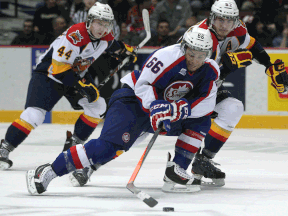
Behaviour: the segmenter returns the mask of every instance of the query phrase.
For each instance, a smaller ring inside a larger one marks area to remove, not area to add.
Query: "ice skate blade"
[[[28,192],[32,195],[38,194],[35,183],[34,178],[35,174],[35,170],[30,170],[26,172],[26,180]]]
[[[168,193],[192,193],[197,192],[201,190],[200,185],[187,185],[185,189],[185,187],[179,188],[175,187],[176,184],[172,183],[169,183],[165,182],[162,188],[162,191]]]
[[[0,170],[5,170],[10,168],[11,166],[12,168],[13,162],[12,161],[8,159],[0,158]]]
[[[212,179],[211,178],[212,182],[208,182],[201,180],[201,186],[214,187],[223,187],[225,184],[225,180],[223,179]]]
[[[73,172],[71,172],[68,177],[69,177],[69,180],[73,187],[81,187],[81,186],[76,178],[74,177]]]

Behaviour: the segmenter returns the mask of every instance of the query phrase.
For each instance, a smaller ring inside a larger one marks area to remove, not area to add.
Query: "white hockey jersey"
[[[45,73],[47,73],[49,77],[57,82],[62,83],[63,75],[64,77],[66,72],[72,69],[80,75],[82,72],[86,71],[95,60],[111,45],[114,40],[114,36],[110,33],[104,37],[94,42],[90,40],[84,21],[83,23],[79,23],[72,26],[70,28],[57,38],[53,42],[44,54],[39,57],[39,61],[36,67],[35,71]]]
[[[185,57],[180,49],[180,44],[175,44],[158,50],[151,54],[144,63],[141,71],[135,71],[127,75],[121,79],[121,82],[129,85],[135,92],[135,94],[141,103],[144,111],[149,112],[151,102],[155,100],[165,100],[172,102],[184,97],[188,100],[191,105],[191,114],[190,118],[197,118],[212,113],[216,103],[216,96],[217,88],[215,82],[218,78],[220,74],[219,67],[214,60],[206,59],[205,64],[192,74],[187,69]]]

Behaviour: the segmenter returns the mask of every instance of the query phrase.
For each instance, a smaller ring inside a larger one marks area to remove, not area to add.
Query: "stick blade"
[[[152,197],[146,193],[142,191],[140,191],[136,196],[140,199],[151,208],[157,205],[158,203],[159,202]]]
[[[148,205],[148,206],[152,208],[158,204],[158,201],[151,197],[149,199],[145,199],[142,201]]]
[[[134,186],[133,182],[131,182],[127,184],[126,188],[129,190],[134,194],[146,204],[150,207],[152,208],[158,204],[158,201],[156,200],[152,197],[146,193],[140,190],[136,187]]]
[[[143,22],[145,30],[147,33],[148,36],[149,34],[151,38],[150,22],[149,17],[149,13],[147,9],[144,9],[142,10]]]

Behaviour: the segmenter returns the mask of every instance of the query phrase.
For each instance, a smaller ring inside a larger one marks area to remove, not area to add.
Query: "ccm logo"
[[[150,112],[151,112],[155,109],[167,107],[170,105],[168,104],[156,104],[158,105],[154,105],[154,106],[150,108]]]

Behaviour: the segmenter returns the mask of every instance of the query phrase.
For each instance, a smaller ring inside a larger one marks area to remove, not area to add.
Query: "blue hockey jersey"
[[[150,105],[152,101],[161,99],[172,102],[184,97],[188,100],[191,106],[191,114],[188,118],[197,118],[212,113],[216,103],[216,95],[217,89],[215,81],[218,80],[220,73],[219,67],[215,61],[211,59],[206,59],[204,65],[200,67],[196,72],[190,73],[187,69],[185,57],[180,48],[180,43],[159,49],[150,55],[144,63],[141,71],[134,71],[121,79],[121,82],[127,84],[134,90],[135,94],[141,103],[144,111],[149,112]]]

